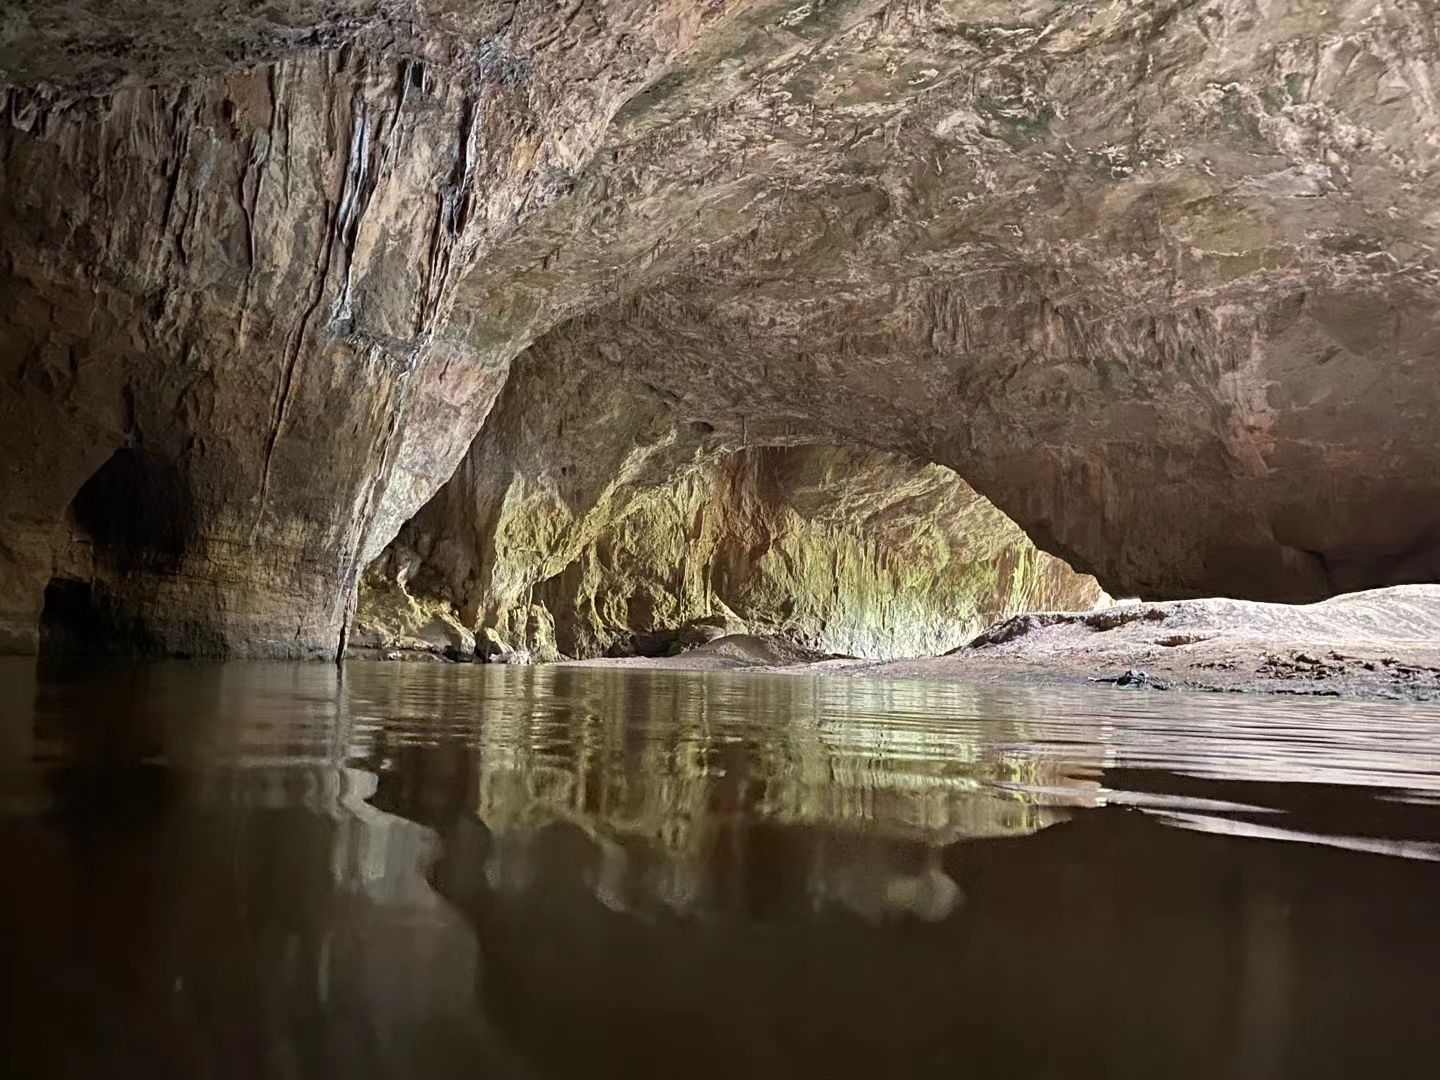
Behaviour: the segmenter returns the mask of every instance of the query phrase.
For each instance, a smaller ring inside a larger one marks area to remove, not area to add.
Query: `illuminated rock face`
[[[1038,608],[1089,608],[1100,595],[1095,581],[1036,549],[1014,524],[949,470],[878,452],[819,446],[730,447],[702,424],[678,424],[654,394],[619,388],[596,367],[563,368],[538,348],[518,361],[485,427],[455,476],[408,525],[367,576],[361,595],[358,643],[429,648],[466,644],[467,631],[509,652],[534,659],[664,653],[731,631],[776,636],[825,652],[870,656],[922,655],[951,649],[1007,613]]]
[[[437,5],[281,0],[258,13],[204,0],[164,6],[72,0],[50,21],[7,15],[0,38],[0,292],[0,648],[32,650],[44,634],[148,651],[307,656],[334,653],[362,571],[486,440],[486,418],[518,355],[533,344],[554,370],[662,401],[677,432],[705,431],[699,449],[823,446],[952,468],[1038,542],[1116,592],[1158,598],[1214,593],[1284,601],[1440,576],[1440,386],[1431,363],[1440,347],[1436,14],[1422,3],[1263,6],[1249,0],[1137,4],[632,0],[604,5],[452,0]]]

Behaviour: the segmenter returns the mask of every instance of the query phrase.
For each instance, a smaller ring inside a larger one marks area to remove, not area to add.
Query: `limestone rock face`
[[[255,37],[232,5],[170,5],[151,23],[148,4],[61,4],[61,13],[22,6],[3,15],[12,87],[0,92],[0,244],[5,252],[0,320],[0,635],[11,648],[33,648],[49,581],[64,584],[95,638],[140,651],[308,656],[335,653],[360,569],[451,472],[482,421],[515,347],[476,348],[447,336],[454,284],[542,204],[564,192],[614,112],[722,11],[673,0],[610,5],[604,25],[543,3],[458,4],[399,36],[395,19],[333,23]],[[114,62],[78,65],[75,86],[53,86],[89,50],[109,50]],[[258,66],[236,62],[234,35],[276,58]],[[80,521],[73,502],[90,483],[102,521]],[[273,10],[333,20],[340,6],[299,3]]]
[[[431,630],[437,618],[490,633],[501,648],[533,659],[664,653],[737,629],[779,637],[826,652],[879,657],[928,654],[954,647],[1005,614],[1042,607],[1089,608],[1100,595],[1095,581],[1034,548],[1016,526],[948,469],[873,451],[817,446],[728,446],[704,425],[678,425],[655,395],[618,385],[606,373],[563,365],[539,347],[518,360],[494,409],[454,478],[407,525],[367,576],[361,594],[358,641],[371,646],[444,647]]]
[[[713,448],[828,446],[863,455],[951,468],[1033,537],[1117,594],[1310,600],[1349,588],[1440,579],[1440,257],[1440,12],[1425,0],[1198,0],[1020,0],[574,0],[281,0],[265,5],[66,0],[8,5],[0,20],[0,649],[33,649],[44,631],[155,651],[298,656],[332,654],[344,634],[360,574],[466,458],[518,354],[535,345],[553,368],[644,392],[680,434],[706,427],[687,484],[782,473],[809,491],[816,450],[760,450],[753,461],[702,464]],[[639,439],[615,466],[645,471],[654,453]],[[514,591],[491,582],[462,603],[475,606]],[[682,482],[669,461],[656,492]],[[567,582],[580,608],[599,595]],[[612,421],[639,431],[644,412]]]
[[[612,133],[614,162],[591,167],[614,234],[650,234],[690,213],[706,224],[660,246],[636,287],[556,329],[556,348],[609,356],[616,368],[674,395],[678,409],[729,430],[800,433],[895,450],[954,467],[1048,548],[1097,573],[1111,592],[1160,597],[1220,593],[1284,601],[1440,575],[1440,507],[1435,480],[1440,286],[1435,257],[1437,9],[1424,5],[1225,3],[895,4],[849,23],[838,5],[812,6],[814,42],[755,63],[755,81],[723,107],[701,107],[736,80],[723,58],[706,58],[669,79],[667,101],[627,107]],[[482,294],[493,307],[518,293],[510,279]]]

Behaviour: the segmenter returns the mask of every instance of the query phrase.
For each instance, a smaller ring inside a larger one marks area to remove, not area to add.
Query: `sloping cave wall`
[[[165,475],[188,514],[179,550],[131,551],[125,568],[102,581],[121,651],[300,657],[334,656],[361,569],[453,470],[481,423],[518,345],[496,331],[488,348],[467,339],[468,318],[450,318],[456,282],[545,203],[566,193],[617,108],[653,79],[724,9],[680,0],[617,7],[603,25],[547,2],[446,4],[418,20],[403,5],[279,0],[262,11],[208,0],[162,5],[77,1],[41,20],[9,7],[0,18],[0,437],[0,649],[35,650],[46,591],[77,539],[67,508],[117,450],[140,447],[152,472]]]
[[[572,365],[541,345],[520,357],[482,432],[454,476],[373,564],[362,586],[356,643],[371,648],[456,646],[467,653],[477,632],[483,643],[537,659],[659,653],[727,630],[777,636],[820,651],[866,656],[921,655],[952,648],[998,617],[1038,607],[1089,608],[1101,594],[1095,581],[1036,549],[1019,528],[948,469],[864,448],[729,444],[704,423],[680,423],[654,391],[619,380],[604,362]]]

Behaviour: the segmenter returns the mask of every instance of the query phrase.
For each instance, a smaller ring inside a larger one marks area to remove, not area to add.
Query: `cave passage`
[[[1434,0],[1025,0],[0,0],[0,854],[0,1080],[153,1075],[207,1080],[976,1077],[1219,1080],[1440,1077],[1440,186],[1440,5]]]
[[[1017,612],[1045,608],[1086,610],[1102,599],[1098,583],[1035,547],[1021,528],[950,469],[913,456],[817,439],[787,440],[746,429],[742,437],[701,420],[649,383],[593,363],[573,363],[543,342],[516,359],[484,425],[449,481],[404,525],[363,576],[353,642],[360,655],[472,654],[509,661],[668,656],[729,639],[744,649],[800,660],[839,655],[877,659],[940,653],[963,644],[993,622]]]
[[[40,622],[40,655],[60,653],[97,654],[113,649],[117,646],[110,624],[97,609],[91,582],[67,578],[54,578],[45,587],[43,611]]]
[[[186,478],[180,470],[162,458],[131,447],[120,447],[77,491],[68,514],[82,542],[90,544],[96,564],[120,574],[143,570],[158,573],[174,573],[194,541],[193,527],[195,514]]]

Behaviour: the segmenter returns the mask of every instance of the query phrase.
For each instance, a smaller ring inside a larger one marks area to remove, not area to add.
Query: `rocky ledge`
[[[1118,605],[1098,612],[1030,612],[999,621],[965,645],[940,656],[878,662],[791,655],[762,641],[726,638],[671,659],[592,661],[688,670],[748,670],[901,678],[1083,683],[1139,691],[1187,690],[1440,701],[1440,586],[1409,586],[1361,592],[1310,605],[1285,605],[1217,600]]]

